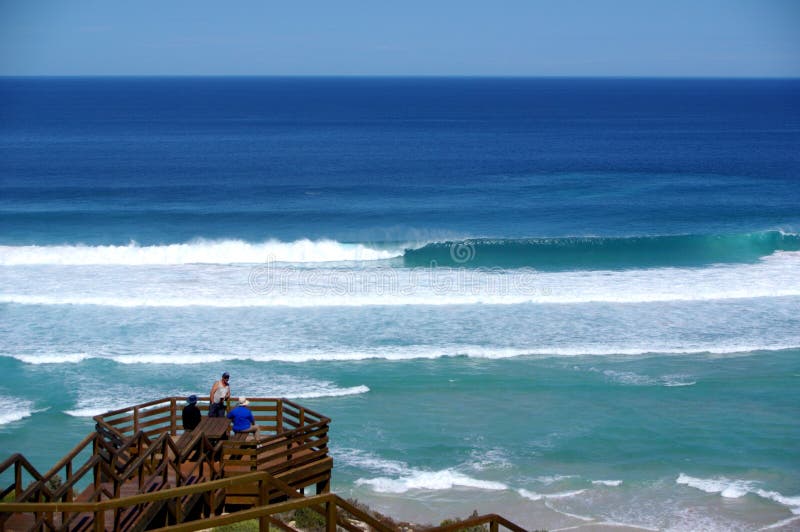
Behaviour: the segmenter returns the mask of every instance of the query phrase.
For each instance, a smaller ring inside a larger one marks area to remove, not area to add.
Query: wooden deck
[[[0,466],[0,474],[13,470],[14,482],[1,493],[17,493],[16,502],[49,503],[84,503],[88,505],[204,483],[254,472],[266,472],[281,480],[296,493],[312,488],[318,493],[328,492],[333,462],[327,450],[329,419],[286,399],[258,398],[249,402],[260,431],[259,439],[228,435],[228,420],[203,418],[206,424],[186,433],[180,425],[181,398],[171,397],[106,413],[95,418],[97,428],[47,473],[39,474],[22,455],[14,455]],[[17,512],[0,514],[0,529],[5,530],[82,530],[97,529],[95,521],[103,520],[105,530],[144,530],[157,522],[163,525],[183,522],[187,518],[221,511],[226,507],[249,507],[258,503],[262,496],[255,482],[212,493],[188,495],[174,500],[136,504],[99,513],[83,512]],[[266,493],[269,500],[285,500],[290,496],[283,490],[274,487]],[[90,457],[82,464],[78,458],[88,453]]]
[[[224,420],[207,422],[191,432],[184,432],[179,421],[182,398],[170,397],[95,416],[96,428],[45,474],[38,472],[22,454],[14,454],[0,465],[0,478],[14,477],[9,485],[0,487],[0,499],[14,493],[14,502],[0,504],[0,531],[134,531],[155,529],[191,531],[238,522],[247,519],[259,519],[260,530],[267,532],[271,525],[287,531],[295,530],[272,516],[282,512],[306,507],[323,515],[328,532],[340,529],[363,532],[363,523],[376,532],[395,532],[385,524],[329,492],[333,460],[328,454],[328,434],[330,419],[288,400],[268,398],[250,399],[250,406],[260,430],[258,438],[229,434]],[[514,532],[524,532],[523,528],[493,514],[474,518],[456,527],[440,527],[436,532],[454,532],[466,525],[487,525],[490,532],[497,532],[500,525]]]

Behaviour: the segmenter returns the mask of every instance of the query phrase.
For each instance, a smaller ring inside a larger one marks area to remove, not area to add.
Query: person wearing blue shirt
[[[259,428],[255,423],[254,416],[248,407],[249,401],[244,397],[240,397],[237,406],[227,414],[227,418],[233,420],[233,429],[234,433],[254,433],[256,439],[258,438]]]

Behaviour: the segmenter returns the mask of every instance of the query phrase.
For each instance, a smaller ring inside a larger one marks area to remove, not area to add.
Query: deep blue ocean
[[[1,375],[0,450],[23,453],[44,472],[93,428],[92,414],[167,395],[205,394],[222,371],[230,371],[233,395],[295,398],[333,419],[334,490],[400,518],[432,523],[477,511],[500,513],[530,528],[577,529],[614,524],[661,530],[800,530],[800,80],[433,78],[0,78],[0,371]]]

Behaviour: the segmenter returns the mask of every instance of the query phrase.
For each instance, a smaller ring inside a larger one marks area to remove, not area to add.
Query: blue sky
[[[799,77],[800,69],[800,0],[669,0],[435,1],[362,1],[334,0],[296,2],[193,0],[0,0],[0,75],[490,75],[535,76],[692,76]]]

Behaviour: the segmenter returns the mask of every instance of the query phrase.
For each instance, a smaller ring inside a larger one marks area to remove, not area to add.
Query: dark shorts
[[[225,408],[224,404],[216,403],[212,403],[209,408],[208,417],[225,417]]]

